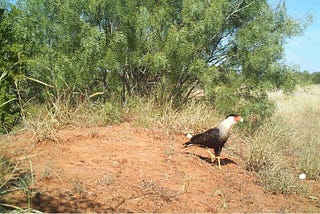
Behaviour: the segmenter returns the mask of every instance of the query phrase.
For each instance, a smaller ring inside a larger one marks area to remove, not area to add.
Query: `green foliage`
[[[12,25],[11,20],[15,13],[15,11],[8,12],[4,10],[0,10],[0,56],[1,54],[0,63],[0,133],[4,133],[9,131],[16,125],[19,120],[20,114],[19,116],[20,111],[18,106],[16,93],[15,90],[15,77],[21,70],[21,68],[15,64],[19,59],[19,56],[17,52],[20,46],[16,42],[14,33],[12,29]]]
[[[0,133],[5,133],[10,131],[13,127],[15,125],[18,123],[20,115],[19,113],[20,113],[18,106],[16,104],[16,100],[14,96],[7,92],[10,91],[10,87],[8,83],[4,81],[3,80],[0,86]]]
[[[123,113],[121,105],[120,105],[117,103],[106,102],[104,106],[104,108],[103,113],[105,114],[104,117],[106,121],[107,124],[118,124],[118,123],[122,122],[123,118]]]
[[[230,83],[226,84],[221,84],[219,87],[215,87],[211,93],[212,94],[211,99],[215,104],[215,108],[220,114],[227,115],[235,112],[243,116],[246,119],[242,125],[248,130],[254,130],[261,125],[273,114],[275,107],[273,102],[269,100],[264,87],[266,86],[258,86],[253,83],[247,83],[246,80],[241,81],[241,78],[235,75],[227,80]]]
[[[320,84],[320,72],[315,72],[311,74],[311,80],[313,84]]]
[[[301,85],[319,84],[320,84],[320,72],[315,72],[311,73],[305,70],[306,71],[301,72],[297,72],[296,74],[297,78],[301,83]]]
[[[121,1],[107,0],[90,1],[18,0],[16,5],[5,9],[6,18],[1,21],[3,50],[8,57],[1,64],[13,79],[17,81],[19,88],[14,87],[13,81],[9,82],[5,90],[5,102],[13,98],[19,99],[20,109],[30,100],[34,103],[45,103],[49,94],[56,98],[66,93],[72,94],[70,103],[77,103],[77,94],[87,97],[96,92],[102,92],[104,101],[112,102],[120,98],[124,105],[131,96],[156,97],[157,102],[164,104],[170,102],[176,107],[181,107],[191,96],[194,91],[203,90],[206,97],[221,113],[237,111],[258,121],[269,116],[272,111],[272,104],[267,100],[266,91],[276,88],[292,91],[297,83],[294,77],[294,68],[282,64],[283,46],[285,39],[301,33],[306,22],[298,22],[287,15],[284,2],[280,2],[276,7],[272,7],[266,0],[260,1],[249,0],[241,1],[220,0],[216,1],[192,1],[188,0],[176,1],[151,1],[125,0]],[[253,120],[253,128],[257,125]]]
[[[244,78],[257,85],[262,85],[270,87],[274,86],[278,88],[282,86],[287,80],[290,81],[290,73],[293,69],[281,64],[279,60],[282,58],[284,39],[299,34],[301,30],[298,22],[289,18],[286,14],[286,8],[284,3],[279,5],[273,10],[270,5],[262,4],[258,10],[260,11],[260,15],[253,20],[247,23],[244,27],[240,29],[236,36],[237,48],[235,52],[236,60],[240,61],[242,69],[241,73],[244,77]],[[291,81],[288,85],[295,85]]]

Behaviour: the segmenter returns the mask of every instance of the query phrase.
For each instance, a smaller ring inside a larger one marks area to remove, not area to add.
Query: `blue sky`
[[[300,66],[300,70],[302,71],[306,70],[310,72],[320,71],[320,0],[286,0],[287,9],[287,13],[292,17],[296,19],[303,19],[308,13],[313,15],[313,22],[306,28],[302,36],[291,38],[293,39],[288,39],[285,48],[285,55],[287,64],[295,64]],[[270,0],[270,2],[279,2],[274,0]]]

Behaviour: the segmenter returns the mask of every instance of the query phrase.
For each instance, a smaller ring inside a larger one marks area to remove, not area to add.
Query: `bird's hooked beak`
[[[243,122],[243,118],[241,116],[237,116],[236,118],[235,116],[235,120],[238,122]]]

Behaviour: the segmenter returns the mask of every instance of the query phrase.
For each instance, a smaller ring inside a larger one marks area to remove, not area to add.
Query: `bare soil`
[[[7,155],[21,161],[26,160],[24,164],[27,169],[31,163],[35,181],[33,188],[32,207],[43,212],[320,212],[320,182],[304,180],[298,182],[309,182],[312,187],[308,196],[273,194],[267,191],[260,185],[259,178],[256,174],[246,170],[242,158],[242,153],[246,146],[232,138],[227,144],[236,144],[237,152],[231,152],[226,149],[222,150],[222,170],[210,163],[207,152],[202,148],[194,147],[183,149],[182,145],[187,139],[182,135],[169,135],[155,129],[144,129],[129,123],[123,123],[119,125],[102,127],[69,127],[57,132],[58,142],[47,141],[34,142],[32,135],[27,133],[6,136],[6,151]],[[26,197],[18,192],[6,199],[12,203],[23,208],[27,204]]]

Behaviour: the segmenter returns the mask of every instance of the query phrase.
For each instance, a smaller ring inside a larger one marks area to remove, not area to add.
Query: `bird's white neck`
[[[228,117],[219,124],[218,127],[220,131],[220,135],[224,136],[225,135],[229,133],[233,125],[237,123],[237,121],[235,121],[233,117]]]

